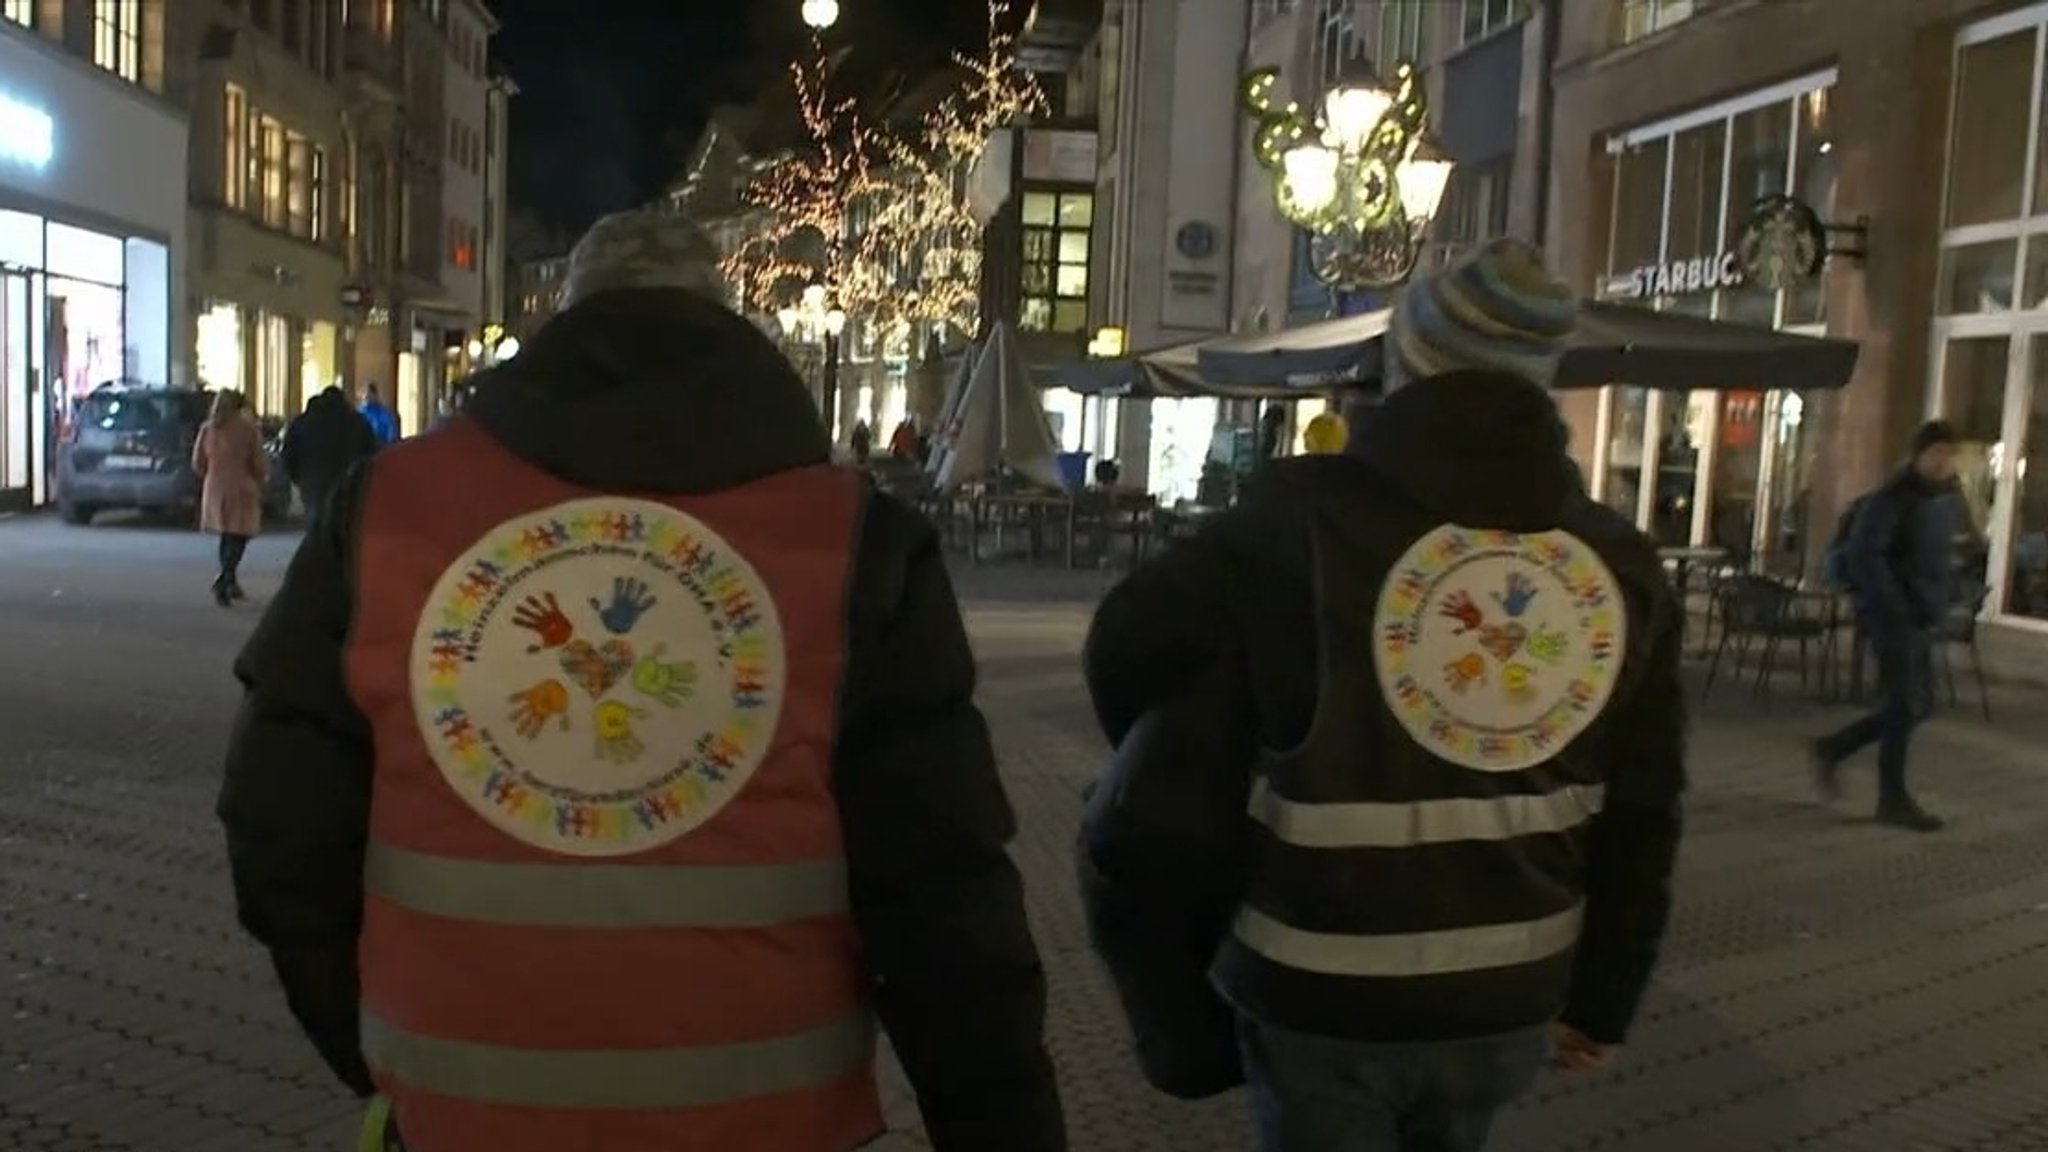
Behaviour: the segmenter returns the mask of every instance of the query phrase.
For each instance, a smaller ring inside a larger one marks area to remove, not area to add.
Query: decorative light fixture
[[[495,359],[499,361],[509,360],[518,355],[521,347],[520,341],[515,337],[508,336],[496,345],[494,352]]]
[[[823,284],[811,284],[802,291],[798,305],[777,310],[777,321],[786,338],[823,345],[823,359],[820,403],[827,425],[836,440],[838,375],[841,336],[847,324],[847,313],[836,307],[828,307],[829,293]]]
[[[840,15],[840,5],[838,0],[803,0],[801,8],[802,19],[807,26],[817,31],[823,31],[835,25]]]
[[[1319,281],[1342,288],[1384,287],[1403,282],[1413,272],[1429,227],[1442,202],[1454,164],[1425,140],[1427,109],[1420,79],[1406,62],[1398,67],[1391,91],[1368,69],[1348,70],[1326,96],[1313,117],[1295,103],[1279,105],[1274,98],[1280,72],[1264,68],[1245,77],[1240,94],[1244,108],[1256,122],[1252,147],[1256,161],[1273,174],[1276,207],[1287,220],[1311,233],[1311,265]]]

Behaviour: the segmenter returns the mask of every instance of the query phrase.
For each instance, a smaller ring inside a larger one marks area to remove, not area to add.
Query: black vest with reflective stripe
[[[1563,755],[1529,770],[1488,774],[1440,760],[1411,739],[1381,697],[1372,644],[1375,608],[1382,584],[1402,552],[1435,524],[1417,522],[1391,549],[1324,511],[1314,523],[1320,662],[1316,716],[1299,748],[1262,754],[1252,801],[1254,835],[1242,913],[1216,958],[1212,974],[1224,995],[1251,1018],[1291,1030],[1366,1041],[1422,1042],[1487,1036],[1543,1024],[1561,1012],[1568,993],[1577,927],[1587,820],[1600,803],[1601,779],[1588,748],[1599,740],[1599,722]],[[1475,827],[1491,828],[1490,838],[1465,835]],[[1502,838],[1501,828],[1531,830]]]

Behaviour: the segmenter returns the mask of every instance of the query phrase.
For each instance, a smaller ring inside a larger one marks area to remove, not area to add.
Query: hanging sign
[[[1743,262],[1739,253],[1731,251],[1723,254],[1644,265],[1613,277],[1608,284],[1607,296],[1619,299],[1628,299],[1679,296],[1741,286],[1745,281]]]

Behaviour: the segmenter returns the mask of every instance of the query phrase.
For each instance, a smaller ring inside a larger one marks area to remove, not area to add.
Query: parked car
[[[190,464],[194,445],[214,399],[211,391],[106,383],[74,402],[57,454],[59,512],[68,523],[86,525],[101,511],[126,509],[190,521],[195,516],[201,482]],[[292,492],[279,460],[279,437],[267,423],[264,430],[271,475],[263,496],[266,518],[281,519],[290,515]]]

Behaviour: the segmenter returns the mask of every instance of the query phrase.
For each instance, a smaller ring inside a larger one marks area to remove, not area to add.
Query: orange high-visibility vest
[[[346,679],[374,734],[375,766],[361,951],[363,1052],[412,1152],[848,1152],[884,1130],[873,1075],[874,1036],[852,919],[829,764],[843,651],[843,606],[862,492],[853,473],[819,465],[705,497],[625,497],[578,489],[520,460],[467,417],[385,451],[371,470],[362,515]]]

